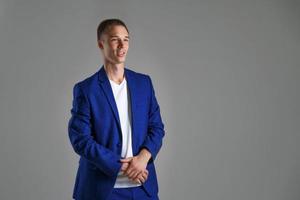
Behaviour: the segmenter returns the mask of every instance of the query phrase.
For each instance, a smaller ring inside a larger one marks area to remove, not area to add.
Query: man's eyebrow
[[[116,35],[111,35],[110,38],[115,37],[119,37]],[[124,37],[129,39],[131,37],[128,36],[126,36]]]

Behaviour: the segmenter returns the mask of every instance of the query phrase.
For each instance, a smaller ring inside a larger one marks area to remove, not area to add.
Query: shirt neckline
[[[120,84],[119,84],[110,79],[109,80],[111,83],[115,85],[120,87],[121,86],[126,82],[125,76]]]

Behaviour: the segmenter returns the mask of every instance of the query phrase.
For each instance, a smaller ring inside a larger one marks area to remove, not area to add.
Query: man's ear
[[[103,49],[103,44],[102,40],[98,40],[98,47],[101,49]]]

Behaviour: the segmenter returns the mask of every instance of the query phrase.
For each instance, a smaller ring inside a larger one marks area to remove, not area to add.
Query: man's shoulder
[[[150,80],[150,76],[148,74],[140,72],[138,72],[128,68],[125,68],[125,69],[129,75],[133,76],[135,79],[135,80],[140,81],[144,81],[148,82]]]
[[[75,85],[76,86],[88,91],[88,89],[94,89],[94,87],[98,85],[99,79],[99,71],[101,70],[98,70],[98,71],[91,75],[81,80],[76,82]],[[151,79],[149,75],[145,73],[135,71],[135,70],[125,67],[125,69],[128,75],[132,77],[139,83],[150,83],[148,82],[152,80]]]
[[[98,79],[97,77],[98,73],[99,72],[95,72],[95,73],[84,78],[83,79],[76,82],[75,81],[75,86],[82,88],[87,88],[91,87],[97,83]]]

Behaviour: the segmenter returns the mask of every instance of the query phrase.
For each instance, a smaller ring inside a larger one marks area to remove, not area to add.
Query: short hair
[[[100,40],[103,33],[105,33],[110,26],[120,25],[124,27],[127,31],[129,35],[129,33],[128,29],[124,22],[119,19],[113,18],[110,19],[106,19],[101,22],[98,26],[97,31],[97,38],[98,42]]]

